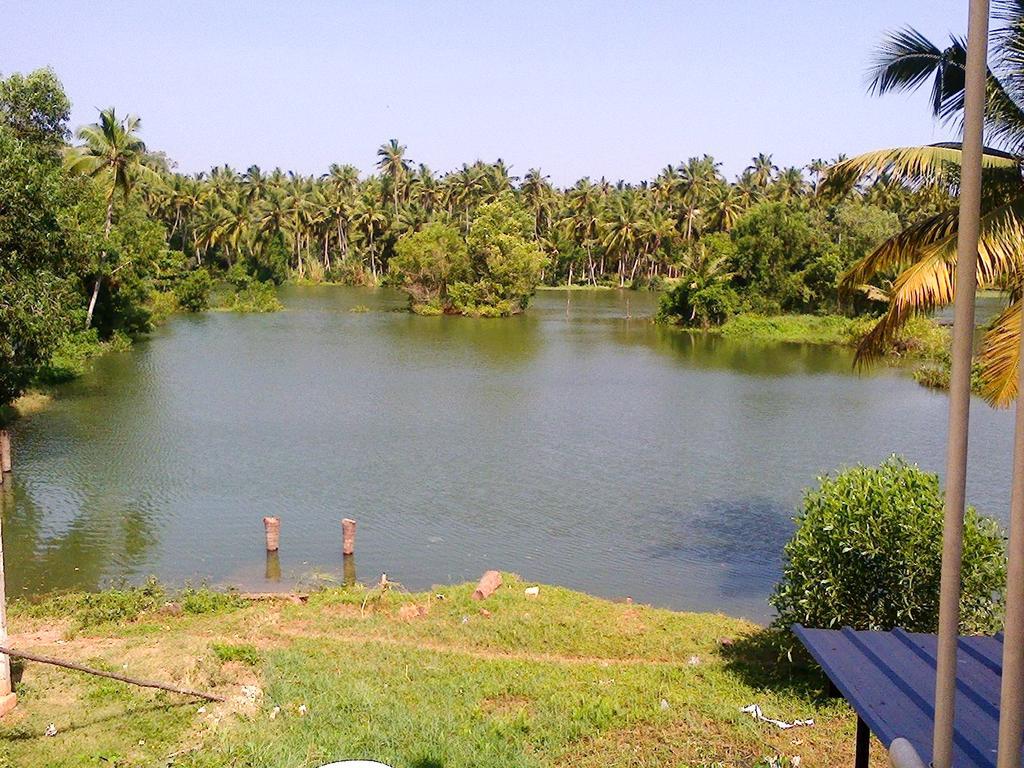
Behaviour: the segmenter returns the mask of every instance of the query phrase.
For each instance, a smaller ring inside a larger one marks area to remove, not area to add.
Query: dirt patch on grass
[[[610,765],[632,768],[650,768],[654,766],[717,765],[749,768],[766,752],[755,743],[737,741],[735,732],[724,728],[713,720],[694,715],[672,723],[645,723],[628,728],[613,730],[596,737],[579,742],[557,758],[558,765],[576,768],[595,768]]]
[[[616,625],[617,629],[621,634],[629,636],[634,636],[642,634],[647,631],[648,627],[644,619],[635,608],[627,608],[618,614]]]

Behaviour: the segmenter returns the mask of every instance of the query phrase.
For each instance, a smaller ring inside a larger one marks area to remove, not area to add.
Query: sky
[[[868,96],[865,76],[874,48],[885,32],[911,23],[937,43],[966,30],[967,0],[731,0],[675,2],[440,2],[343,2],[339,0],[276,2],[62,2],[42,0],[0,0],[0,74],[53,66],[73,102],[72,127],[95,121],[97,109],[109,106],[139,115],[148,147],[166,152],[184,173],[227,163],[242,171],[251,164],[319,175],[334,161],[372,171],[378,147],[393,136],[408,147],[407,157],[442,172],[476,160],[504,159],[516,176],[538,166],[560,187],[584,176],[637,182],[693,155],[712,154],[730,178],[742,171],[756,152],[770,152],[780,167],[883,147],[948,140],[951,132],[931,119],[925,94]]]

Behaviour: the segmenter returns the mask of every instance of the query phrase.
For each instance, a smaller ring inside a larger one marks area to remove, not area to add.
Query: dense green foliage
[[[894,457],[877,467],[854,467],[834,477],[821,477],[819,488],[806,492],[794,537],[786,546],[783,576],[769,602],[778,610],[777,623],[785,628],[794,623],[825,628],[848,626],[858,629],[883,630],[900,627],[913,631],[934,632],[937,628],[943,521],[943,497],[937,477]],[[962,577],[961,630],[967,633],[993,632],[1000,627],[1006,575],[1005,539],[997,523],[969,508],[965,518]]]
[[[110,197],[102,174],[97,178],[77,173],[63,161],[69,104],[57,78],[47,69],[26,76],[16,75],[0,80],[0,405],[13,400],[36,379],[59,380],[77,374],[91,354],[116,337],[148,331],[151,323],[150,306],[168,251],[164,226],[149,215],[138,194]],[[95,322],[85,320],[92,304]],[[89,324],[95,327],[91,334],[80,334]]]
[[[208,308],[210,301],[210,293],[212,289],[212,280],[207,269],[199,268],[180,281],[173,291],[180,309],[191,312],[199,312]]]
[[[468,249],[460,232],[452,226],[435,221],[418,231],[403,236],[396,244],[396,253],[389,263],[389,271],[395,284],[409,294],[413,310],[423,314],[438,314],[450,305],[448,292],[452,283],[469,279],[471,271]]]
[[[452,308],[461,314],[495,316],[516,314],[525,308],[539,281],[547,258],[530,236],[531,224],[528,214],[508,194],[493,202],[480,206],[471,224],[467,238],[471,269],[468,280],[454,282],[450,290]]]
[[[900,225],[949,201],[932,187],[913,189],[881,180],[868,188],[827,195],[818,183],[827,164],[817,160],[809,166],[811,181],[800,168],[777,169],[768,155],[759,155],[736,181],[726,181],[713,158],[703,155],[666,168],[652,181],[635,185],[582,179],[564,191],[553,186],[539,170],[531,169],[519,180],[503,162],[478,162],[442,176],[407,159],[405,147],[393,140],[379,148],[379,174],[361,178],[354,166],[334,165],[321,177],[308,177],[251,166],[242,174],[224,165],[194,176],[166,173],[141,183],[147,207],[166,225],[173,246],[200,263],[270,265],[280,277],[360,283],[375,283],[383,276],[402,284],[399,267],[390,268],[402,240],[433,224],[445,225],[467,238],[481,207],[506,198],[528,221],[522,235],[547,257],[539,279],[545,284],[646,285],[685,275],[694,246],[717,233],[729,233],[743,221],[743,241],[737,253],[736,286],[769,291],[762,303],[789,309],[834,308],[839,300],[834,290],[837,271]],[[765,245],[786,248],[781,264],[756,253]],[[413,304],[428,308],[439,303],[438,295],[413,296]],[[779,275],[795,270],[804,273],[796,283]],[[420,286],[413,292],[436,294],[436,287]]]
[[[783,312],[812,313],[849,313],[862,307],[843,303],[837,288],[841,277],[851,265],[900,228],[899,216],[863,199],[832,200],[819,196],[760,201],[739,218],[729,232],[706,236],[692,245],[679,264],[680,282],[665,295],[659,316],[662,321],[702,327],[720,324],[740,311],[770,314]]]
[[[216,294],[218,306],[241,311],[270,311],[280,308],[273,286],[288,279],[373,284],[386,280],[408,292],[415,312],[497,316],[522,312],[537,285],[672,286],[659,315],[662,321],[700,327],[722,324],[739,312],[852,313],[864,307],[843,305],[835,285],[846,268],[896,229],[949,203],[946,189],[933,185],[908,186],[882,178],[840,193],[820,184],[828,164],[818,159],[806,168],[777,169],[769,155],[759,154],[738,178],[729,182],[708,155],[665,167],[653,181],[634,184],[583,179],[566,189],[558,189],[536,168],[517,179],[503,162],[477,162],[441,176],[413,162],[396,139],[379,147],[378,173],[362,177],[353,166],[332,165],[323,176],[310,177],[252,166],[241,174],[224,165],[196,175],[174,173],[165,157],[148,149],[140,137],[140,119],[103,109],[96,123],[79,128],[69,147],[68,100],[52,71],[0,78],[0,290],[3,331],[0,402],[9,401],[25,389],[68,335],[95,326],[97,345],[117,334],[138,335],[175,310],[202,311]],[[214,290],[224,274],[234,293]],[[21,295],[25,285],[33,285],[32,297]]]

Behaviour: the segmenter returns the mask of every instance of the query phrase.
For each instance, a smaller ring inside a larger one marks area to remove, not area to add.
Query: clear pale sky
[[[872,98],[865,92],[865,70],[884,31],[911,23],[937,42],[966,31],[967,0],[802,0],[731,0],[676,2],[330,2],[61,2],[0,0],[0,74],[53,65],[73,100],[72,126],[95,120],[95,109],[112,105],[141,116],[146,143],[167,153],[187,173],[225,162],[241,170],[251,164],[320,174],[332,162],[349,162],[369,172],[378,146],[393,136],[408,146],[408,157],[441,172],[474,160],[503,158],[518,176],[538,165],[560,186],[585,175],[639,181],[694,154],[712,153],[730,177],[743,169],[756,151],[772,152],[779,166],[882,147],[945,140],[951,134],[930,119],[925,93]]]

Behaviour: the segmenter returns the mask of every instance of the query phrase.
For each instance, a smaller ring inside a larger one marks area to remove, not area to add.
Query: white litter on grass
[[[206,706],[200,706],[197,711],[198,714],[205,714],[206,710]]]
[[[741,712],[750,714],[756,720],[771,724],[782,730],[787,730],[796,727],[811,726],[815,724],[813,719],[800,720],[799,719],[789,722],[768,718],[763,713],[759,705],[755,704],[751,704],[740,709]]]
[[[304,716],[308,713],[308,709],[306,705],[305,704],[301,704],[298,708],[298,713],[300,716]]]
[[[539,586],[533,586],[525,589],[524,594],[531,597],[539,595]]]
[[[666,699],[661,699],[660,704],[660,706],[661,710],[666,711],[671,707]]]
[[[274,706],[269,715],[269,719],[274,720],[280,714],[281,710],[281,706]]]
[[[252,685],[243,685],[241,688],[241,695],[239,698],[246,703],[255,704],[262,696],[262,691],[258,686]]]
[[[45,731],[45,735],[49,737],[53,737],[57,735],[58,731],[54,723],[50,722]]]
[[[688,661],[689,666],[698,666],[701,662],[699,657],[693,654]]]

